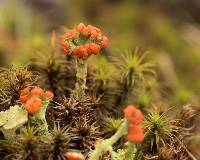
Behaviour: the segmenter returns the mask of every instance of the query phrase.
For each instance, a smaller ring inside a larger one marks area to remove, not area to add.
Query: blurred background
[[[170,98],[174,105],[179,104],[183,104],[189,101],[199,105],[200,89],[200,0],[120,0],[0,0],[0,66],[3,67],[15,64],[25,63],[30,55],[50,45],[50,39],[52,31],[58,31],[58,36],[62,26],[72,28],[81,22],[99,27],[108,35],[110,42],[110,49],[113,53],[117,49],[133,49],[138,46],[141,50],[149,50],[151,57],[157,65],[158,79],[171,94]]]

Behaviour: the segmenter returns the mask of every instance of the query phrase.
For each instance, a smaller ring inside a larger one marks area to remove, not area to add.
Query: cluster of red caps
[[[67,159],[68,160],[85,160],[85,158],[81,153],[75,152],[67,152],[65,155],[65,156]]]
[[[20,96],[19,100],[24,104],[24,106],[28,113],[34,114],[35,113],[39,112],[42,105],[43,100],[46,99],[52,99],[54,95],[53,94],[53,93],[49,91],[45,91],[43,90],[39,87],[35,87],[31,89],[32,88],[27,87],[20,91]]]
[[[95,55],[99,54],[101,48],[106,48],[108,45],[108,38],[102,34],[101,30],[98,28],[91,25],[86,26],[82,23],[80,23],[76,28],[74,31],[69,32],[65,34],[61,37],[61,45],[62,45],[65,52],[68,55],[72,53],[79,58],[83,59],[87,59],[90,55],[94,54]]]
[[[135,106],[131,105],[128,105],[124,110],[124,114],[126,119],[127,119],[129,123],[127,139],[132,142],[137,142],[139,143],[143,141],[144,137],[143,131],[141,127],[139,126],[143,120],[143,115],[140,110],[138,110]]]

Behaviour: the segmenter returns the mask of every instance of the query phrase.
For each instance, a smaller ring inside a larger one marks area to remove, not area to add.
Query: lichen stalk
[[[133,160],[135,156],[136,150],[137,152],[136,145],[137,144],[130,142],[128,142],[128,147],[123,159],[124,160]]]
[[[47,108],[50,101],[46,99],[47,100],[44,100],[43,104],[40,110],[40,112],[36,113],[34,116],[34,120],[38,123],[40,127],[39,134],[44,135],[45,135],[49,133],[48,128],[48,126],[45,115],[46,113]]]
[[[79,100],[82,100],[85,96],[85,90],[87,89],[86,85],[87,75],[87,64],[84,60],[80,59],[76,59],[75,61],[77,70],[76,77],[77,78],[74,91],[73,90],[72,97],[73,97]]]
[[[102,141],[96,145],[95,149],[90,155],[89,160],[98,160],[102,155],[108,151],[115,152],[112,150],[112,146],[123,136],[127,134],[128,125],[128,121],[125,119],[124,120],[117,132],[110,138]],[[112,155],[114,155],[113,152]]]

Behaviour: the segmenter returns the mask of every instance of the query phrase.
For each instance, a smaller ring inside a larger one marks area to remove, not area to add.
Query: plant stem
[[[76,63],[75,61],[77,70],[76,76],[77,80],[76,81],[75,88],[71,96],[79,100],[82,100],[85,96],[85,90],[87,87],[86,88],[87,72],[87,65],[84,60],[80,59],[76,59]]]
[[[123,160],[133,160],[135,156],[136,150],[136,148],[135,143],[129,142],[128,143],[128,147],[127,151],[124,156]]]
[[[36,121],[38,122],[41,129],[40,130],[40,134],[42,135],[47,134],[49,133],[48,128],[48,126],[45,115],[46,114],[46,110],[48,106],[49,102],[49,100],[45,100],[43,103],[42,108],[41,106],[40,112],[39,112],[34,116]]]
[[[110,138],[107,140],[109,140],[111,145],[112,145],[118,141],[121,137],[127,134],[128,122],[125,118],[124,121],[121,125],[117,132]]]
[[[126,103],[127,103],[130,97],[130,95],[129,95],[132,90],[132,89],[134,85],[134,80],[135,80],[133,76],[133,71],[131,68],[130,71],[128,73],[127,77],[125,77],[123,86],[123,90],[119,101],[119,107],[121,107]]]
[[[128,122],[125,118],[124,120],[117,132],[110,138],[102,141],[96,145],[95,149],[91,154],[89,158],[89,160],[99,160],[99,159],[104,153],[108,151],[113,152],[111,151],[115,152],[112,150],[112,146],[123,136],[127,134]]]

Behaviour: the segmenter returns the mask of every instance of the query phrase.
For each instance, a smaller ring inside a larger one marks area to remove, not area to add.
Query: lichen
[[[0,112],[0,129],[4,135],[5,138],[7,139],[11,139],[15,137],[15,133],[18,128],[19,128],[28,121],[28,114],[26,110],[21,107],[17,105],[11,107],[9,107],[11,108],[5,111]]]

